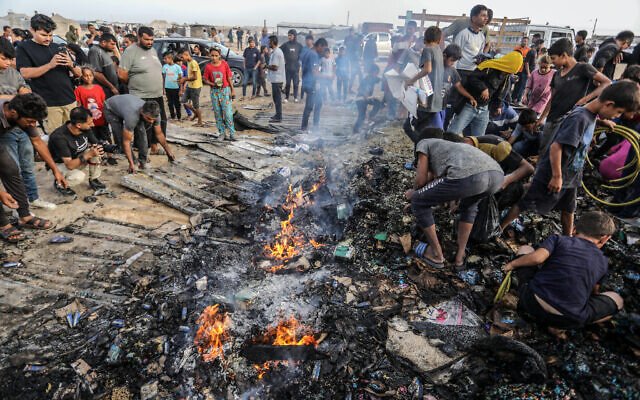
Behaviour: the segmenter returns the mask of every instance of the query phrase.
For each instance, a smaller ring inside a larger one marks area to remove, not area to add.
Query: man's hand
[[[65,52],[66,53],[60,53],[57,55],[59,59],[58,64],[58,65],[65,66],[69,68],[72,68],[74,63],[72,59],[69,55],[69,54]]]
[[[506,263],[502,268],[503,272],[505,272],[506,273],[514,270],[514,268],[511,263]]]
[[[411,200],[412,197],[416,190],[410,189],[405,192],[405,197],[407,200]]]
[[[551,193],[559,193],[562,188],[563,181],[561,176],[555,176],[557,177],[552,177],[548,185],[548,188]]]
[[[58,185],[64,188],[68,188],[68,184],[61,172],[58,170],[54,171],[53,172],[54,178]]]
[[[60,54],[56,53],[51,59],[48,64],[48,65],[50,69],[53,69],[60,65],[65,65],[60,63]]]
[[[484,89],[481,93],[481,95],[480,96],[483,101],[485,101],[489,100],[490,94],[489,96],[489,91],[488,89]]]
[[[478,104],[476,100],[474,99],[476,98],[471,97],[470,99],[469,97],[469,102],[472,107],[476,108]]]
[[[129,174],[135,174],[136,172],[136,168],[134,164],[129,164],[128,171]]]
[[[18,204],[16,200],[8,193],[3,191],[0,191],[0,202],[9,208],[13,209],[17,209],[19,205]]]
[[[119,91],[116,86],[113,85],[109,88],[113,95],[119,95]]]
[[[170,163],[174,163],[176,159],[175,155],[173,153],[169,152],[167,152],[167,157]]]
[[[616,64],[618,64],[622,62],[623,60],[623,53],[621,52],[619,52],[614,59],[613,63]]]
[[[599,120],[599,125],[600,125],[607,128],[612,131],[614,130],[617,125],[614,121],[609,120],[605,119],[601,119],[603,120]]]

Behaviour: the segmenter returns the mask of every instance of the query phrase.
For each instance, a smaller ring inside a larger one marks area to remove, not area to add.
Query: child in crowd
[[[320,78],[318,82],[319,89],[324,102],[328,98],[332,100],[335,98],[332,88],[335,77],[335,71],[336,67],[334,59],[329,48],[325,48],[323,56],[320,61]]]
[[[443,51],[444,72],[443,79],[443,104],[445,107],[445,129],[448,125],[448,122],[453,115],[452,107],[449,103],[449,98],[452,87],[463,97],[466,98],[473,107],[477,106],[476,100],[466,91],[461,82],[461,78],[455,67],[457,61],[461,59],[462,55],[462,50],[457,44],[450,44]]]
[[[552,138],[550,147],[542,155],[528,192],[518,205],[512,207],[501,224],[502,230],[507,226],[524,210],[531,210],[544,215],[555,209],[561,211],[561,219],[564,236],[573,234],[573,222],[576,205],[577,189],[581,182],[584,163],[592,139],[597,118],[606,119],[616,118],[626,111],[636,111],[640,106],[640,89],[635,82],[624,80],[606,88],[597,99],[584,106],[575,108],[561,123]]]
[[[176,64],[181,67],[182,73],[182,77],[187,77],[188,75],[188,69],[184,62],[181,58],[177,57],[175,60]],[[193,114],[191,110],[188,107],[184,106],[187,116],[187,118],[191,118]],[[182,89],[184,88],[180,87],[180,91],[184,90]],[[185,85],[180,85],[183,86]]]
[[[412,122],[416,130],[420,130],[426,127],[444,128],[444,119],[445,115],[442,94],[443,86],[444,66],[443,55],[439,45],[442,35],[441,30],[435,26],[431,26],[426,29],[424,33],[424,48],[423,48],[420,62],[422,70],[406,82],[409,87],[419,80],[426,76],[429,80],[434,93],[427,98],[427,104],[420,104],[417,111],[417,121]]]
[[[522,101],[529,108],[534,110],[539,116],[543,112],[551,97],[551,82],[555,72],[551,67],[551,59],[549,55],[539,57],[538,62],[538,68],[532,72],[526,86]]]
[[[220,135],[222,135],[224,140],[235,141],[235,130],[233,114],[232,100],[235,96],[233,84],[233,75],[227,62],[221,59],[221,53],[219,47],[211,47],[210,52],[211,61],[206,67],[203,75],[204,83],[211,87],[211,98],[217,126]]]
[[[11,99],[14,95],[19,94],[29,93],[32,92],[22,76],[12,65],[15,61],[15,49],[11,42],[4,38],[0,38],[0,99]]]
[[[518,279],[519,293],[518,310],[530,316],[537,322],[548,327],[550,332],[564,339],[564,330],[581,328],[587,325],[606,321],[623,308],[623,299],[615,292],[599,293],[600,283],[608,272],[608,262],[601,250],[616,230],[613,220],[605,213],[598,211],[583,213],[576,224],[575,237],[567,236],[553,235],[542,242],[537,250],[525,245],[519,252],[522,256],[506,264],[503,268],[505,272],[514,271]]]
[[[348,59],[346,55],[346,51],[345,47],[340,47],[338,52],[338,56],[335,61],[336,69],[336,78],[337,96],[337,100],[344,102],[347,97],[349,74],[349,63]]]
[[[511,105],[505,101],[498,99],[496,99],[489,104],[490,121],[484,134],[496,135],[504,138],[509,136],[510,132],[516,128],[518,121],[518,115]]]
[[[103,88],[99,85],[94,84],[94,72],[92,67],[84,65],[81,69],[81,75],[82,85],[75,88],[74,92],[76,100],[78,106],[83,107],[91,113],[94,125],[93,130],[97,139],[104,142],[111,142],[111,137],[109,129],[104,116],[104,104],[106,97]]]
[[[383,105],[382,101],[373,97],[374,88],[380,82],[379,73],[379,67],[375,64],[370,64],[367,68],[367,75],[361,80],[357,96],[356,105],[358,109],[358,116],[352,132],[358,133],[365,119],[368,106],[372,105],[373,107],[369,115],[369,120],[373,119],[382,107]]]
[[[164,63],[162,70],[164,82],[164,89],[167,99],[168,106],[170,113],[170,118],[180,120],[181,116],[180,89],[180,80],[183,76],[182,68],[179,65],[175,64],[175,57],[173,53],[168,52],[164,54]]]
[[[556,130],[566,114],[576,105],[583,105],[596,98],[610,83],[609,79],[589,64],[577,62],[573,56],[573,44],[569,39],[561,38],[549,47],[549,55],[557,70],[551,82],[551,97],[546,107],[538,120],[538,125],[544,124],[543,135],[541,141],[540,153],[542,154],[550,144]],[[587,92],[592,81],[598,82],[598,88],[590,93]]]
[[[260,49],[260,61],[258,69],[258,81],[256,93],[256,97],[260,97],[261,95],[260,93],[262,88],[265,97],[269,95],[267,88],[266,79],[266,74],[267,68],[269,64],[269,50],[268,46],[263,45]]]
[[[516,152],[525,158],[538,155],[539,145],[541,133],[538,126],[536,125],[537,119],[537,113],[528,107],[527,109],[522,110],[518,118],[518,124],[508,139]]]

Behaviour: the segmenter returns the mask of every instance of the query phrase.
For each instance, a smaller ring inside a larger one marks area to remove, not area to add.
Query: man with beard
[[[114,50],[117,42],[115,36],[109,33],[103,33],[99,39],[99,45],[91,47],[88,53],[89,62],[93,66],[95,79],[96,81],[103,89],[107,98],[119,94],[117,87],[119,82],[118,81],[117,67],[112,58],[114,54]]]
[[[154,37],[153,29],[149,27],[140,27],[138,30],[138,43],[130,45],[123,54],[118,71],[119,79],[128,84],[129,93],[145,101],[154,101],[158,103],[160,114],[160,124],[162,132],[166,137],[167,116],[164,105],[163,90],[162,65],[158,57],[156,50],[152,48]],[[151,136],[151,154],[161,154],[155,136]]]
[[[285,86],[284,90],[285,96],[284,103],[288,102],[290,91],[292,81],[293,83],[293,91],[294,103],[298,101],[299,76],[300,64],[300,58],[303,48],[303,47],[297,40],[297,32],[294,28],[288,31],[288,42],[284,43],[280,48],[282,50],[285,60]]]

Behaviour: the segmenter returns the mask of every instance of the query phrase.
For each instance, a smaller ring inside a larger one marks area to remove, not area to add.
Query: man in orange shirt
[[[528,78],[531,72],[528,62],[524,62],[522,66],[516,75],[518,79],[515,85],[512,95],[512,103],[519,104],[525,89]],[[514,50],[522,54],[523,59],[527,59],[527,54],[532,50],[528,45],[529,40],[526,36],[522,38],[520,45],[515,47]]]

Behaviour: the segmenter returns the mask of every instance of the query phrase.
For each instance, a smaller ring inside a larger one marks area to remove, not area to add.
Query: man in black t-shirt
[[[605,40],[600,46],[594,57],[593,65],[598,71],[603,73],[607,78],[612,79],[615,71],[615,64],[621,61],[622,52],[628,48],[629,48],[634,39],[634,33],[630,31],[621,31],[616,37]]]
[[[293,81],[293,92],[294,102],[297,102],[298,98],[298,91],[300,80],[300,58],[304,47],[297,41],[297,32],[294,28],[288,31],[288,41],[280,47],[283,53],[285,61],[285,86],[284,90],[285,96],[284,103],[288,102],[291,85]]]
[[[53,132],[50,137],[48,145],[51,153],[60,170],[65,173],[65,178],[70,186],[76,186],[85,180],[87,174],[82,170],[89,169],[89,186],[95,190],[107,188],[99,179],[101,172],[101,156],[105,153],[92,131],[93,119],[89,111],[81,107],[75,107],[70,114],[70,120]]]
[[[587,51],[589,47],[585,42],[588,34],[587,30],[581,30],[576,33],[575,39],[576,41],[576,45],[574,53],[574,58],[579,62],[588,62],[589,58],[587,54]]]
[[[66,46],[56,44],[52,42],[53,32],[56,27],[55,22],[46,15],[36,14],[31,19],[31,31],[34,39],[23,41],[17,49],[16,56],[16,66],[25,79],[29,80],[32,91],[43,97],[47,105],[48,116],[44,128],[50,133],[68,119],[70,110],[75,107],[76,101],[71,76],[80,77],[81,73],[80,67],[76,65],[69,55]]]

